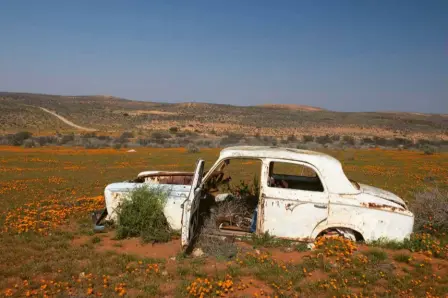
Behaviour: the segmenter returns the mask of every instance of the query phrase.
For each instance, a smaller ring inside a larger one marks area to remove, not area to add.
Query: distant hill
[[[263,104],[265,105],[260,105],[260,107],[272,108],[277,109],[288,109],[292,110],[309,111],[323,111],[324,109],[317,107],[309,106],[305,105],[285,104]]]
[[[106,95],[82,96],[67,96],[21,93],[0,92],[0,134],[27,130],[38,133],[53,133],[57,131],[73,131],[74,127],[68,125],[53,115],[39,108],[45,108],[79,126],[91,128],[106,132],[121,132],[126,130],[139,131],[167,130],[171,127],[178,127],[182,130],[206,134],[227,133],[231,132],[249,135],[261,134],[259,135],[282,136],[311,134],[314,135],[354,135],[360,137],[382,136],[387,137],[437,138],[448,139],[448,116],[441,114],[428,114],[393,112],[334,112],[315,107],[300,105],[273,104],[258,106],[235,106],[222,104],[200,103],[161,103],[130,100]]]

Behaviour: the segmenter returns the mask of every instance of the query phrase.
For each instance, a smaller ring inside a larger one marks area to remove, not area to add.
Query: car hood
[[[363,184],[359,184],[362,192],[382,199],[388,201],[401,205],[403,208],[407,209],[406,203],[400,198],[396,195],[388,191],[375,187]]]

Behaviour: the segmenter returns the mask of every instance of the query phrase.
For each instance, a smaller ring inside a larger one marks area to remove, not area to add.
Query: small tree
[[[23,132],[19,132],[13,135],[12,136],[12,145],[16,146],[20,146],[23,144],[24,140],[31,138],[32,134],[32,133],[25,131],[21,131]]]

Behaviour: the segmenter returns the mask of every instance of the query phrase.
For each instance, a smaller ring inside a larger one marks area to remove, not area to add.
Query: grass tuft
[[[401,253],[399,254],[398,254],[393,257],[395,261],[403,263],[410,263],[410,260],[411,256],[409,254]]]
[[[369,250],[364,253],[373,263],[378,263],[382,261],[385,261],[388,257],[386,252],[380,249],[376,249],[374,248]]]

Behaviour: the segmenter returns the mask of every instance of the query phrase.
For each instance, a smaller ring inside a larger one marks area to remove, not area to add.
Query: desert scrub
[[[164,214],[164,209],[167,199],[168,193],[162,189],[156,188],[150,188],[144,186],[136,189],[130,193],[128,198],[122,202],[117,211],[118,217],[116,238],[121,239],[129,237],[141,237],[144,242],[166,242],[170,240],[172,235],[172,230]]]
[[[446,259],[448,258],[448,244],[446,239],[442,238],[441,239],[437,238],[433,235],[426,233],[416,233],[411,235],[410,239],[405,239],[402,241],[396,241],[385,239],[380,239],[375,241],[369,242],[369,246],[373,246],[385,248],[398,250],[402,249],[406,249],[412,252],[420,252],[425,254],[429,256],[433,256],[437,258]]]
[[[411,208],[415,216],[415,224],[414,229],[418,232],[424,232],[436,235],[448,231],[448,193],[437,188],[433,188],[418,193],[415,195],[415,199],[411,206]]]
[[[192,143],[189,143],[186,148],[187,152],[190,153],[196,153],[200,152],[200,151],[199,147]]]

